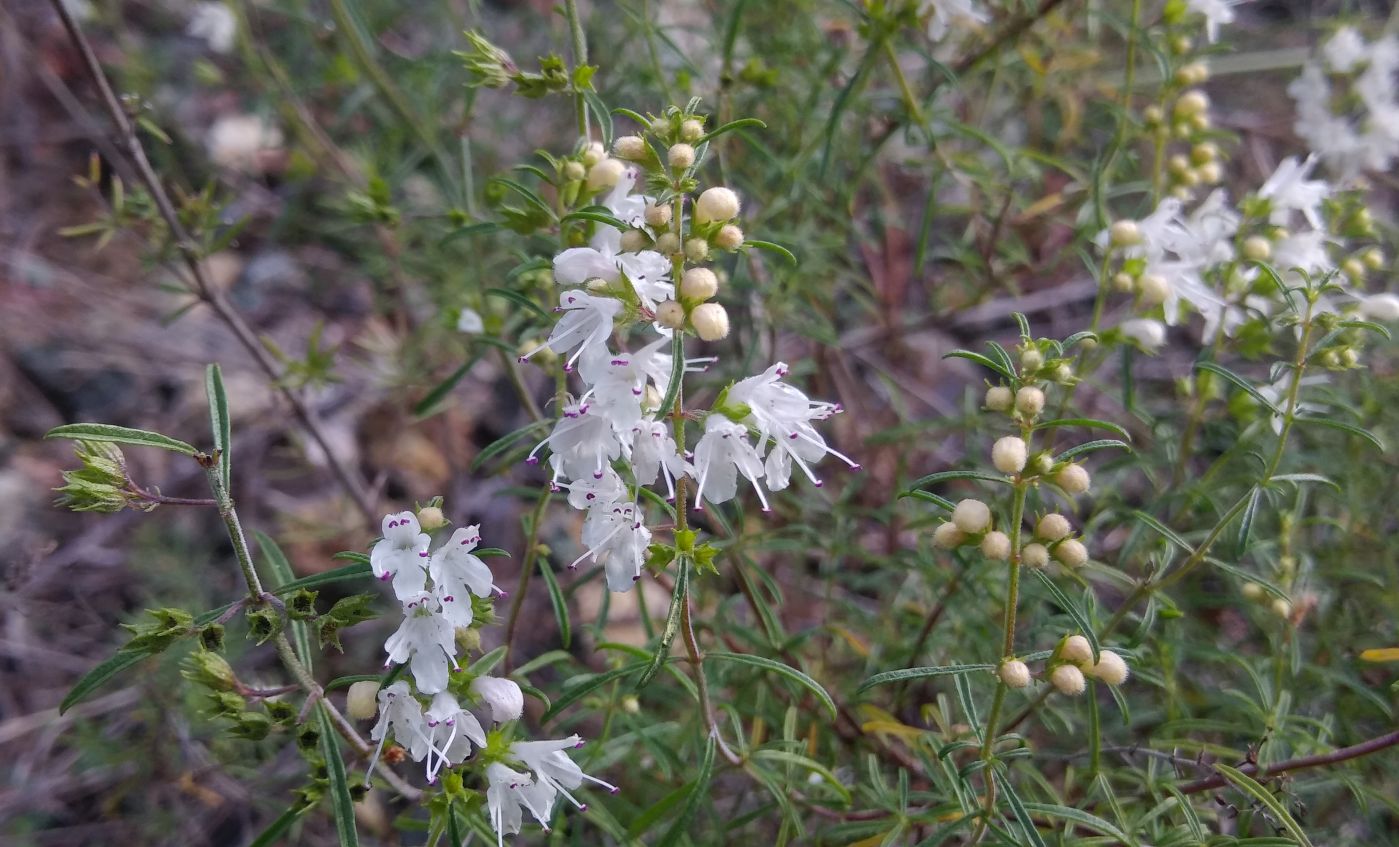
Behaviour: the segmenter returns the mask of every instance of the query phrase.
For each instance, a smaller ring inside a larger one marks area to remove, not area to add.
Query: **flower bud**
[[[1120,293],[1125,293],[1133,290],[1135,284],[1135,280],[1131,275],[1124,272],[1119,272],[1113,275],[1111,282],[1114,289]]]
[[[642,137],[637,135],[618,136],[614,141],[613,148],[614,153],[617,157],[631,161],[640,161],[646,157],[648,150],[648,145]]]
[[[1036,347],[1028,347],[1021,352],[1020,359],[1022,370],[1026,372],[1032,372],[1037,370],[1044,365],[1044,356]]]
[[[436,506],[427,506],[417,510],[417,517],[422,532],[432,532],[446,525],[447,521],[442,509]]]
[[[1242,254],[1245,259],[1258,262],[1268,261],[1272,254],[1271,244],[1265,237],[1254,235],[1245,239],[1242,246]]]
[[[586,167],[590,167],[599,163],[606,157],[606,151],[604,146],[599,142],[594,141],[589,144],[580,156],[581,163]]]
[[[456,642],[462,653],[471,653],[480,651],[482,639],[479,628],[467,627],[457,627],[454,632]]]
[[[991,524],[991,513],[989,507],[984,502],[973,499],[964,499],[957,504],[953,512],[952,520],[958,529],[967,534],[978,534],[989,528]]]
[[[496,724],[518,719],[523,711],[523,694],[518,684],[511,679],[482,676],[473,680],[470,686],[471,693],[480,700],[490,714],[491,718]]]
[[[1035,531],[1035,537],[1052,541],[1057,541],[1068,536],[1072,530],[1070,523],[1063,515],[1056,513],[1050,513],[1041,517],[1037,523]]]
[[[740,202],[738,197],[732,190],[722,187],[713,187],[704,191],[696,201],[694,216],[696,223],[702,224],[712,221],[729,221],[738,215],[740,208]]]
[[[1354,257],[1349,257],[1342,262],[1340,266],[1340,270],[1353,281],[1358,281],[1364,278],[1366,274],[1366,267],[1361,261]]]
[[[643,411],[650,412],[659,409],[661,403],[664,398],[654,384],[648,383],[644,390],[641,405]]]
[[[1351,368],[1356,367],[1359,361],[1359,354],[1354,348],[1348,347],[1340,351],[1340,363],[1342,367]]]
[[[1272,601],[1270,608],[1276,616],[1285,620],[1290,618],[1293,610],[1292,605],[1290,601],[1282,598],[1277,598]]]
[[[665,232],[657,237],[654,247],[655,251],[669,257],[681,250],[681,245],[679,237],[674,232]]]
[[[380,685],[377,680],[364,680],[353,683],[348,689],[346,701],[346,714],[353,720],[363,720],[375,717],[378,712],[377,696]]]
[[[684,251],[686,259],[692,262],[701,262],[706,260],[709,255],[709,244],[705,239],[696,237],[689,239],[684,242]]]
[[[992,449],[992,461],[997,470],[1007,474],[1013,474],[1018,473],[1024,469],[1027,459],[1027,446],[1023,439],[1015,436],[1008,436],[1000,439],[995,442]]]
[[[710,299],[717,293],[719,284],[716,274],[710,269],[701,267],[688,269],[682,276],[680,287],[680,293],[682,297],[701,301]]]
[[[1024,415],[1032,417],[1039,414],[1043,410],[1045,403],[1045,397],[1043,391],[1036,387],[1026,386],[1017,390],[1015,402],[1015,408]]]
[[[726,224],[714,235],[714,245],[718,248],[731,251],[736,250],[743,245],[745,237],[741,228],[732,224]]]
[[[1223,179],[1222,167],[1216,162],[1208,162],[1199,166],[1196,170],[1200,182],[1206,185],[1216,185]]]
[[[1158,305],[1164,302],[1169,295],[1171,288],[1170,284],[1163,276],[1156,274],[1144,274],[1137,280],[1137,287],[1138,295],[1142,304],[1148,306]]]
[[[1054,464],[1053,458],[1049,451],[1043,451],[1032,456],[1027,464],[1032,474],[1037,475],[1044,475],[1049,473],[1053,470]]]
[[[1174,109],[1176,114],[1187,118],[1202,114],[1208,110],[1210,103],[1208,96],[1202,91],[1197,89],[1184,92],[1176,102]]]
[[[1088,491],[1091,483],[1090,475],[1081,465],[1069,464],[1060,469],[1056,474],[1054,481],[1061,489],[1070,494],[1080,494]]]
[[[1262,600],[1265,594],[1265,590],[1260,584],[1252,582],[1245,582],[1241,588],[1241,592],[1246,599],[1256,602]]]
[[[627,694],[621,700],[621,707],[624,713],[631,715],[639,714],[640,710],[640,705],[639,700],[635,694]]]
[[[622,233],[620,240],[620,248],[621,252],[630,253],[638,252],[649,246],[650,240],[648,236],[640,230],[634,229],[630,229]]]
[[[980,550],[986,558],[999,561],[1008,560],[1011,550],[1011,544],[1009,538],[1005,533],[998,531],[990,531],[984,537],[980,545]]]
[[[1164,119],[1164,114],[1160,107],[1155,105],[1149,105],[1142,112],[1144,122],[1148,125],[1159,125]]]
[[[1176,81],[1182,85],[1188,86],[1201,85],[1209,79],[1209,71],[1207,66],[1204,62],[1196,61],[1185,65],[1178,69],[1175,76]]]
[[[1060,665],[1053,670],[1050,675],[1050,681],[1060,693],[1071,696],[1081,695],[1085,690],[1087,684],[1083,673],[1079,668],[1072,665]]]
[[[698,305],[690,314],[691,323],[699,337],[705,341],[716,341],[725,338],[729,332],[729,318],[726,310],[721,304],[711,302]]]
[[[586,167],[579,162],[573,161],[568,161],[563,168],[563,176],[570,181],[578,181],[585,178],[587,171]]]
[[[1037,543],[1032,543],[1024,546],[1021,551],[1021,564],[1035,568],[1043,568],[1047,566],[1049,561],[1049,551],[1044,545]]]
[[[694,164],[696,157],[696,151],[692,146],[686,143],[677,143],[669,148],[667,155],[668,162],[671,168],[677,170],[686,170]]]
[[[1088,553],[1085,545],[1079,540],[1070,538],[1062,541],[1055,546],[1053,553],[1055,559],[1067,566],[1077,568],[1086,563],[1088,559]]]
[[[1375,247],[1371,247],[1361,255],[1361,259],[1366,266],[1372,270],[1379,270],[1383,268],[1385,261],[1385,257],[1383,251]]]
[[[952,549],[964,543],[966,539],[964,533],[951,521],[940,524],[935,530],[933,536],[933,542],[936,546],[946,549]]]
[[[673,300],[667,300],[658,304],[655,311],[656,320],[661,326],[671,329],[681,329],[684,325],[686,316],[684,307],[679,303]]]
[[[672,219],[672,210],[670,204],[650,204],[645,208],[644,215],[645,223],[653,228],[658,229],[667,227],[670,223]]]
[[[1071,383],[1074,378],[1073,368],[1066,362],[1060,362],[1053,367],[1049,373],[1049,377],[1053,382],[1066,385]]]
[[[1179,55],[1183,55],[1189,52],[1193,47],[1193,40],[1188,36],[1182,34],[1177,36],[1170,41],[1170,47],[1173,52]]]
[[[1166,328],[1161,322],[1153,319],[1135,318],[1123,322],[1119,328],[1126,339],[1133,342],[1145,352],[1154,354],[1163,346],[1166,340]]]
[[[690,143],[694,142],[701,138],[704,134],[703,123],[699,120],[691,118],[684,120],[681,124],[679,131],[680,140]]]
[[[1014,402],[1014,396],[1009,387],[1001,386],[993,386],[987,389],[984,401],[986,408],[998,412],[1009,412]]]
[[[1120,220],[1113,223],[1109,229],[1110,241],[1115,246],[1134,246],[1142,243],[1142,236],[1139,225],[1134,220]]]
[[[1218,159],[1220,154],[1218,146],[1213,142],[1205,141],[1195,144],[1192,148],[1190,156],[1192,161],[1198,165],[1203,165],[1214,162]]]
[[[588,189],[594,191],[611,188],[617,185],[625,171],[625,166],[621,161],[611,158],[606,158],[589,168],[586,184]]]
[[[1099,654],[1099,662],[1087,670],[1088,674],[1112,686],[1119,686],[1127,680],[1130,674],[1129,669],[1125,661],[1117,653],[1107,650],[1101,650]]]
[[[1092,648],[1090,642],[1082,635],[1075,634],[1068,637],[1059,651],[1059,657],[1065,661],[1081,667],[1089,666],[1093,664]]]
[[[1024,662],[1017,659],[1013,659],[1002,662],[998,670],[998,676],[1007,687],[1014,689],[1023,689],[1031,684],[1031,674],[1029,668]]]

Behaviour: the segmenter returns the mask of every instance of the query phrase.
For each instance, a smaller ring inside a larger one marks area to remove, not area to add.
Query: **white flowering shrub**
[[[74,9],[53,4],[113,128],[121,164],[78,179],[106,210],[65,232],[103,247],[131,236],[175,275],[185,310],[207,310],[241,343],[240,368],[276,397],[311,469],[353,517],[316,526],[341,552],[315,569],[245,523],[243,497],[267,491],[240,462],[240,402],[224,362],[201,362],[210,423],[78,421],[47,433],[74,442],[80,467],[64,472],[58,503],[79,512],[205,510],[220,540],[194,568],[242,577],[209,611],[167,596],[125,625],[131,638],[71,686],[62,713],[166,655],[181,669],[179,712],[254,797],[227,843],[450,844],[486,843],[1170,845],[1396,843],[1396,564],[1392,514],[1394,417],[1391,166],[1399,154],[1399,39],[1363,16],[1321,22],[1291,59],[1260,47],[1250,5],[1216,0],[647,4],[555,10],[563,40],[536,62],[518,62],[510,15],[474,9],[465,34],[437,32],[463,13],[338,0],[290,13],[256,3],[197,3],[180,31],[208,51],[206,75],[244,73],[267,109],[217,118],[207,130],[208,188],[180,189],[155,106],[122,95],[144,77],[104,70]],[[211,269],[246,236],[232,188],[255,183],[284,197],[283,236],[340,253],[373,282],[357,353],[325,347],[318,323],[301,356],[260,337]],[[352,377],[384,412],[387,442],[435,443],[430,493],[413,484],[409,452],[347,453],[322,420],[328,385]],[[130,454],[162,451],[200,473],[208,493],[166,496]],[[1254,133],[1249,90],[1269,91],[1273,136]]]

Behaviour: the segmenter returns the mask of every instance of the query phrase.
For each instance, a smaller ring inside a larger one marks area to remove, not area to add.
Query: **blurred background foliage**
[[[756,250],[728,260],[725,298],[736,325],[700,404],[732,378],[786,359],[811,395],[844,404],[831,439],[865,468],[776,498],[773,518],[734,503],[711,511],[705,527],[725,548],[718,574],[697,587],[708,648],[768,656],[806,671],[838,699],[835,721],[805,689],[738,662],[710,664],[726,731],[755,755],[694,791],[704,738],[685,686],[664,674],[634,699],[625,684],[602,685],[548,727],[597,737],[582,763],[624,790],[524,843],[679,843],[965,844],[982,777],[964,750],[993,684],[976,676],[854,691],[873,672],[996,659],[1004,573],[975,557],[932,550],[936,508],[897,495],[926,472],[979,467],[998,431],[978,408],[987,374],[944,353],[1020,338],[1012,312],[1028,314],[1036,335],[1061,338],[1086,326],[1096,286],[1089,238],[1113,215],[1149,212],[1143,146],[1118,137],[1128,4],[1117,0],[998,2],[990,24],[934,45],[904,3],[821,0],[624,0],[585,4],[585,29],[599,102],[647,113],[699,96],[714,120],[761,119],[717,142],[707,176],[744,196],[746,232],[791,248],[799,264]],[[551,323],[518,301],[543,298],[558,237],[509,181],[540,191],[535,150],[568,153],[579,139],[573,99],[475,87],[460,54],[478,29],[528,71],[550,53],[572,64],[566,20],[549,2],[232,1],[234,32],[190,30],[200,6],[175,0],[73,0],[78,14],[206,252],[205,267],[320,417],[336,454],[366,479],[381,512],[442,495],[455,522],[481,523],[488,543],[521,552],[542,476],[516,462],[534,440],[499,441],[529,423],[513,380],[544,403],[553,377],[513,357]],[[75,679],[124,640],[116,625],[156,605],[204,611],[237,596],[237,572],[212,516],[170,509],[100,518],[52,511],[49,492],[71,458],[42,432],[71,419],[145,426],[203,444],[203,364],[220,361],[228,379],[240,466],[233,485],[246,521],[278,538],[301,575],[329,568],[334,551],[365,549],[374,534],[243,350],[178,284],[162,222],[123,167],[79,61],[44,2],[0,8],[0,260],[0,556],[8,589],[0,599],[0,741],[7,763],[0,814],[6,844],[247,844],[288,805],[305,767],[283,734],[256,743],[230,737],[179,673],[183,651],[171,651],[60,719],[53,708]],[[1116,639],[1135,670],[1119,701],[1101,695],[1102,778],[1087,768],[1085,701],[1012,695],[1024,749],[1007,759],[1046,844],[1123,844],[1123,839],[1042,810],[1060,806],[1089,811],[1142,844],[1292,844],[1272,808],[1230,787],[1176,796],[1217,762],[1276,761],[1358,742],[1395,729],[1394,666],[1359,661],[1361,649],[1399,645],[1393,454],[1331,429],[1297,430],[1286,462],[1292,471],[1322,471],[1341,485],[1275,488],[1247,540],[1224,539],[1211,567],[1130,615]],[[1248,448],[1271,438],[1260,411],[1216,384],[1193,456],[1178,457],[1199,328],[1181,327],[1157,357],[1119,352],[1075,396],[1083,413],[1129,429],[1136,452],[1093,457],[1094,497],[1079,510],[1096,563],[1071,591],[1096,622],[1110,618],[1166,544],[1131,516],[1143,510],[1195,541],[1249,484]],[[1285,89],[1319,33],[1340,18],[1383,27],[1388,3],[1275,1],[1244,4],[1220,44],[1210,91],[1234,197],[1253,189],[1296,144]],[[609,599],[596,574],[557,573],[570,612],[564,637],[541,580],[526,595],[512,661],[547,657],[531,681],[547,693],[633,659],[665,612],[668,590],[653,583]],[[1268,781],[1268,789],[1319,844],[1399,844],[1399,770],[1394,752]],[[1315,389],[1390,447],[1399,443],[1394,347],[1378,340],[1363,355],[1367,366]],[[361,828],[370,843],[423,844],[425,815],[377,792],[360,804]],[[1020,642],[1048,647],[1075,624],[1036,581],[1029,583]],[[174,496],[198,491],[201,474],[164,456],[130,452],[141,481]],[[388,621],[349,630],[331,674],[372,671]],[[551,509],[538,534],[557,570],[574,558],[575,516]],[[1148,100],[1173,59],[1145,46],[1134,84]],[[1376,174],[1370,208],[1392,244],[1394,177]],[[273,663],[231,632],[228,659],[254,680]],[[335,843],[327,815],[307,815],[285,843]],[[1260,380],[1291,343],[1282,336],[1238,366]],[[1285,617],[1253,589],[1265,581],[1292,603]],[[457,330],[463,308],[483,315],[483,333]],[[1010,823],[987,838],[1026,844]],[[513,585],[520,553],[496,577]]]

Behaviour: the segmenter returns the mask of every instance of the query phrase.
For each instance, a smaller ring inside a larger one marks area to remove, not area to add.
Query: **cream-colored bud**
[[[432,532],[447,524],[447,520],[441,508],[434,506],[428,506],[422,508],[417,511],[417,516],[422,532]]]
[[[672,207],[668,204],[649,204],[644,211],[644,218],[647,225],[658,230],[667,227],[670,223],[672,219]]]
[[[645,140],[639,135],[626,135],[618,137],[614,140],[613,151],[617,157],[631,161],[639,161],[646,157],[648,150],[648,146]]]
[[[1272,601],[1271,608],[1274,614],[1280,618],[1287,619],[1291,617],[1293,607],[1290,601],[1282,598],[1277,598]]]
[[[1169,172],[1178,177],[1181,177],[1190,171],[1192,166],[1189,158],[1182,154],[1174,154],[1168,158],[1167,167]]]
[[[1026,386],[1019,389],[1016,394],[1015,407],[1021,414],[1032,417],[1039,414],[1043,410],[1045,403],[1045,396],[1042,390],[1033,386]]]
[[[1189,52],[1193,47],[1193,40],[1188,36],[1182,34],[1177,36],[1170,41],[1170,47],[1173,52],[1179,55],[1183,55]]]
[[[1088,491],[1092,481],[1089,474],[1080,464],[1069,464],[1062,468],[1056,473],[1054,481],[1064,491],[1071,494],[1080,494]]]
[[[1014,400],[1014,396],[1010,388],[1005,386],[993,386],[988,388],[985,395],[984,404],[988,409],[998,412],[1008,412],[1012,407]]]
[[[1076,634],[1068,637],[1065,641],[1059,655],[1064,660],[1082,667],[1093,665],[1092,648],[1090,643],[1085,636]]]
[[[1193,192],[1189,187],[1182,185],[1177,185],[1170,190],[1170,196],[1183,202],[1189,201],[1193,196]]]
[[[655,385],[648,382],[644,390],[641,405],[643,411],[653,411],[659,408],[663,398],[660,392]]]
[[[1154,306],[1163,303],[1169,295],[1171,290],[1170,284],[1166,278],[1158,274],[1144,274],[1137,280],[1137,290],[1141,303],[1146,306]]]
[[[1054,541],[1066,538],[1072,531],[1070,523],[1066,517],[1057,513],[1050,513],[1041,517],[1037,523],[1034,535],[1038,538]]]
[[[365,680],[353,683],[347,691],[346,706],[347,715],[353,720],[363,720],[375,717],[378,712],[377,694],[380,686],[378,680]]]
[[[1256,602],[1262,600],[1266,592],[1260,584],[1252,582],[1245,582],[1241,588],[1241,592],[1246,599]]]
[[[1189,117],[1201,114],[1208,110],[1210,103],[1208,96],[1202,91],[1197,89],[1183,93],[1177,101],[1174,108],[1178,114]]]
[[[1053,551],[1054,558],[1064,565],[1075,568],[1080,567],[1088,561],[1088,553],[1086,547],[1080,540],[1069,538],[1061,541],[1056,545]]]
[[[511,679],[486,676],[479,676],[471,682],[469,690],[483,705],[494,722],[501,723],[519,719],[523,711],[523,692],[519,685]]]
[[[713,187],[704,191],[696,201],[694,217],[696,223],[702,224],[713,221],[728,221],[737,216],[740,210],[740,202],[736,193],[726,187]]]
[[[1372,246],[1361,254],[1361,259],[1366,266],[1372,270],[1379,270],[1384,267],[1385,259],[1383,251]]]
[[[1082,694],[1086,687],[1086,681],[1083,673],[1079,668],[1072,665],[1060,665],[1053,670],[1050,675],[1050,681],[1059,692],[1066,695],[1075,696]]]
[[[1188,129],[1197,132],[1201,132],[1207,130],[1211,127],[1212,122],[1207,112],[1200,112],[1190,117]],[[1186,137],[1191,133],[1187,132]]]
[[[1340,365],[1347,368],[1352,368],[1356,367],[1359,361],[1359,354],[1354,348],[1348,347],[1340,351]]]
[[[704,136],[704,130],[702,122],[692,118],[684,120],[681,124],[679,131],[679,137],[686,142],[692,143]]]
[[[701,262],[706,260],[709,255],[709,244],[704,238],[692,238],[684,241],[684,252],[687,259],[692,262]]]
[[[1219,157],[1219,148],[1215,143],[1206,141],[1195,144],[1192,148],[1191,153],[1191,159],[1195,164],[1200,165],[1215,162]]]
[[[1222,180],[1223,176],[1222,169],[1218,162],[1208,162],[1199,166],[1195,172],[1199,179],[1199,182],[1206,185],[1216,185]]]
[[[1131,220],[1119,220],[1112,224],[1109,231],[1111,243],[1116,246],[1133,246],[1142,243],[1142,236],[1138,222]]]
[[[1074,375],[1072,367],[1066,362],[1060,362],[1053,367],[1049,374],[1049,378],[1054,382],[1067,385],[1074,379]]]
[[[590,167],[602,161],[606,156],[606,150],[602,143],[594,141],[588,144],[580,157],[581,163],[586,167]]]
[[[1149,125],[1156,125],[1161,123],[1164,119],[1164,114],[1161,108],[1155,105],[1149,105],[1143,110],[1142,114],[1144,122]]]
[[[998,676],[1007,687],[1015,689],[1023,689],[1031,684],[1031,674],[1027,665],[1022,661],[1015,659],[1003,661],[998,670]]]
[[[726,337],[729,332],[729,317],[725,308],[720,303],[708,302],[694,308],[690,316],[691,322],[698,336],[705,341],[717,341]]]
[[[1044,545],[1037,543],[1032,543],[1024,546],[1021,551],[1021,563],[1026,566],[1036,568],[1043,568],[1047,566],[1049,561],[1049,551]]]
[[[681,170],[687,169],[695,163],[696,151],[691,145],[684,143],[677,143],[669,148],[667,155],[668,163],[672,169]]]
[[[1027,446],[1024,440],[1015,436],[1008,436],[997,440],[993,445],[992,452],[992,461],[997,470],[1007,474],[1016,474],[1024,469],[1027,459]]]
[[[606,158],[589,168],[586,182],[587,188],[593,191],[615,187],[624,175],[625,167],[624,163],[614,158]]]
[[[1024,372],[1032,372],[1037,370],[1044,365],[1044,356],[1036,347],[1029,347],[1021,351],[1020,358],[1021,367]]]
[[[665,232],[658,236],[656,240],[654,249],[664,255],[670,256],[681,251],[681,245],[679,237],[674,232]]]
[[[1009,559],[1011,549],[1011,543],[1009,538],[1005,533],[998,531],[989,531],[983,538],[980,547],[982,553],[988,559],[1001,561]]]
[[[1349,257],[1341,263],[1340,268],[1343,273],[1354,281],[1362,280],[1366,273],[1366,267],[1361,261],[1354,257]]]
[[[576,181],[584,179],[588,170],[582,163],[575,161],[568,161],[563,168],[563,176],[570,181]]]
[[[1124,293],[1132,291],[1136,283],[1135,279],[1129,274],[1125,272],[1117,272],[1112,278],[1112,285],[1115,290],[1120,293]]]
[[[667,300],[657,304],[655,311],[656,320],[661,326],[671,329],[681,329],[684,325],[686,316],[684,306],[673,300]]]
[[[650,238],[640,230],[630,229],[622,233],[620,240],[620,248],[621,252],[628,253],[637,252],[646,248],[650,243]]]
[[[1047,474],[1053,470],[1054,462],[1053,458],[1049,451],[1042,451],[1032,456],[1027,465],[1031,474],[1038,475],[1042,475]]]
[[[714,237],[714,245],[720,249],[729,250],[736,250],[744,244],[745,237],[741,228],[732,224],[727,224],[720,228]]]
[[[941,524],[935,529],[933,536],[933,542],[936,546],[946,549],[952,549],[966,542],[966,535],[959,529],[955,523],[949,521]]]
[[[1195,61],[1181,67],[1177,73],[1177,79],[1181,84],[1189,86],[1201,85],[1209,79],[1209,68],[1204,62]]]
[[[640,710],[640,705],[638,697],[633,694],[623,695],[621,702],[621,706],[624,713],[631,715],[639,714]]]
[[[718,278],[714,272],[707,268],[698,267],[687,270],[681,278],[680,293],[682,297],[701,301],[710,299],[717,293],[719,284]]]
[[[1245,239],[1242,245],[1242,254],[1245,259],[1258,262],[1268,261],[1272,254],[1272,247],[1268,239],[1258,235],[1253,235]]]
[[[958,529],[968,534],[978,534],[990,528],[992,518],[990,510],[986,503],[973,499],[964,499],[957,504],[953,511],[952,520]]]
[[[1099,661],[1088,670],[1088,674],[1112,686],[1119,686],[1126,682],[1130,674],[1129,669],[1124,659],[1115,652],[1108,650],[1101,650],[1099,654]]]

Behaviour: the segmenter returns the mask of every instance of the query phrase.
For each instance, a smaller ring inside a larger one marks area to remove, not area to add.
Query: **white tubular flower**
[[[402,601],[423,591],[426,584],[429,545],[431,541],[430,536],[422,532],[418,519],[410,510],[383,517],[381,530],[383,537],[371,550],[370,561],[373,574],[382,581],[393,580],[394,593]]]
[[[1143,351],[1150,354],[1156,354],[1164,345],[1167,338],[1167,331],[1164,324],[1154,319],[1134,318],[1123,322],[1119,327],[1125,338],[1132,342]]]
[[[378,691],[379,718],[371,731],[370,739],[379,742],[367,768],[364,785],[369,786],[376,762],[388,737],[391,733],[399,744],[405,746],[415,761],[421,761],[432,748],[420,703],[412,695],[407,682],[400,680]]]
[[[493,582],[493,576],[488,566],[472,553],[480,541],[479,524],[457,529],[446,543],[430,556],[429,571],[434,583],[434,591],[442,605],[443,614],[454,628],[469,626],[473,615],[469,594],[484,598],[491,596],[492,591],[504,594]]]
[[[711,503],[718,504],[732,499],[737,494],[737,476],[741,473],[753,486],[757,493],[764,512],[770,511],[763,489],[758,480],[764,476],[763,462],[756,448],[749,442],[747,428],[730,420],[719,413],[710,413],[706,420],[705,431],[694,450],[694,466],[698,479],[695,501],[696,509],[703,509],[703,499],[706,495]]]
[[[1399,295],[1387,292],[1362,296],[1359,309],[1362,316],[1369,320],[1387,322],[1399,321]]]
[[[470,690],[486,707],[493,722],[500,723],[519,719],[523,711],[523,694],[519,685],[510,679],[483,676],[471,681]]]
[[[1219,26],[1231,23],[1235,20],[1235,14],[1232,7],[1246,0],[1186,0],[1186,6],[1190,11],[1201,15],[1205,18],[1207,38],[1210,43],[1217,41]]]
[[[990,21],[990,14],[978,0],[932,0],[922,9],[921,13],[930,14],[927,29],[928,38],[932,41],[941,41],[953,28],[970,29]]]
[[[546,347],[561,355],[569,351],[574,351],[565,364],[565,371],[571,371],[578,358],[588,356],[600,358],[609,356],[606,344],[613,330],[614,319],[623,310],[623,303],[615,298],[594,296],[580,290],[570,290],[561,295],[559,311],[566,313],[555,326],[545,344],[520,358],[523,362]]]
[[[566,407],[553,432],[532,451],[526,461],[533,464],[538,462],[536,454],[546,443],[554,453],[551,462],[555,470],[554,480],[558,480],[562,475],[575,480],[590,475],[595,479],[602,479],[609,464],[621,455],[622,445],[611,422],[601,415],[591,413],[588,404],[575,404]]]
[[[668,281],[672,267],[668,258],[653,250],[641,250],[634,252],[622,252],[622,232],[608,226],[595,235],[588,247],[569,248],[556,256],[553,263],[555,279],[560,285],[577,286],[598,278],[610,284],[626,278],[643,304],[653,311],[657,303],[674,296],[674,286]],[[636,209],[636,217],[640,221],[644,204]]]
[[[628,353],[623,352],[606,359],[585,359],[580,368],[580,374],[591,387],[582,398],[593,412],[606,418],[618,432],[628,429],[642,418],[641,404],[648,375],[642,361]]]
[[[1214,191],[1186,217],[1177,219],[1165,232],[1164,243],[1183,262],[1198,268],[1230,261],[1234,256],[1233,240],[1243,218],[1228,200],[1227,191],[1219,189]]]
[[[499,763],[493,763],[487,766],[485,773],[488,782],[487,803],[491,824],[498,837],[498,847],[503,847],[503,836],[518,834],[523,822],[522,810],[527,809],[536,820],[547,829],[557,791],[543,782],[538,784],[527,774],[517,772]]]
[[[573,570],[585,559],[590,557],[594,563],[604,566],[609,590],[620,593],[629,591],[640,576],[652,534],[641,520],[634,503],[608,503],[595,506],[589,510],[582,529],[581,540],[587,550],[568,566]]]
[[[404,619],[398,630],[386,641],[385,648],[388,653],[387,665],[409,663],[418,690],[425,694],[435,694],[446,689],[449,665],[457,668],[455,635],[453,626],[441,613],[439,601],[433,594],[425,592],[403,603]]]
[[[651,380],[659,394],[663,397],[668,392],[673,365],[673,357],[668,351],[671,338],[661,337],[631,354],[632,358],[641,368]],[[717,361],[717,357],[686,357],[683,373],[701,373],[707,370],[709,364]]]
[[[1145,218],[1136,221],[1140,241],[1133,245],[1124,245],[1119,248],[1125,258],[1145,258],[1149,260],[1156,260],[1161,258],[1170,244],[1170,240],[1181,225],[1181,202],[1174,198],[1167,198],[1161,202],[1153,212]],[[1105,251],[1112,242],[1111,226],[1101,231],[1095,236],[1094,244]]]
[[[214,53],[229,54],[235,45],[237,34],[237,20],[231,9],[224,2],[201,2],[196,7],[186,29],[186,34],[204,41]]]
[[[1319,209],[1332,192],[1331,186],[1325,180],[1311,180],[1307,178],[1318,161],[1317,155],[1313,154],[1303,161],[1295,157],[1284,158],[1258,191],[1258,196],[1270,201],[1270,222],[1282,227],[1289,223],[1290,213],[1294,211],[1301,212],[1310,226],[1319,230],[1325,226]]]
[[[578,510],[586,510],[595,506],[609,504],[626,499],[628,495],[626,483],[611,467],[606,467],[601,477],[595,478],[590,475],[585,475],[569,483],[559,486],[568,490],[568,501],[570,506]]]
[[[444,690],[435,695],[425,715],[431,736],[432,746],[427,758],[426,777],[429,784],[435,783],[438,774],[443,767],[459,764],[471,755],[473,743],[477,748],[484,748],[487,742],[485,731],[476,717],[461,707],[456,697]],[[433,763],[433,754],[437,755],[437,762]]]
[[[770,439],[773,445],[764,466],[769,490],[783,490],[789,485],[791,466],[794,461],[815,486],[824,484],[809,467],[830,453],[857,471],[860,465],[827,445],[824,438],[809,422],[824,420],[841,411],[838,405],[812,401],[801,391],[790,385],[780,381],[789,372],[786,363],[778,362],[759,375],[747,378],[733,385],[728,394],[729,403],[748,405],[751,414],[744,420],[757,429],[759,449]]]
[[[468,308],[463,308],[458,316],[457,331],[467,334],[480,334],[485,330],[484,321],[481,315],[475,310]]]
[[[658,475],[663,476],[666,483],[668,500],[673,501],[675,496],[674,480],[684,476],[690,471],[688,464],[679,452],[669,425],[663,421],[643,419],[633,426],[630,448],[630,458],[634,479],[638,485],[648,486],[654,484]]]
[[[537,782],[548,786],[562,795],[582,811],[588,807],[576,799],[570,792],[579,788],[585,780],[601,786],[615,794],[619,790],[616,786],[584,773],[563,751],[580,747],[585,743],[577,734],[558,740],[513,743],[509,749],[509,755],[523,763],[534,775]]]

